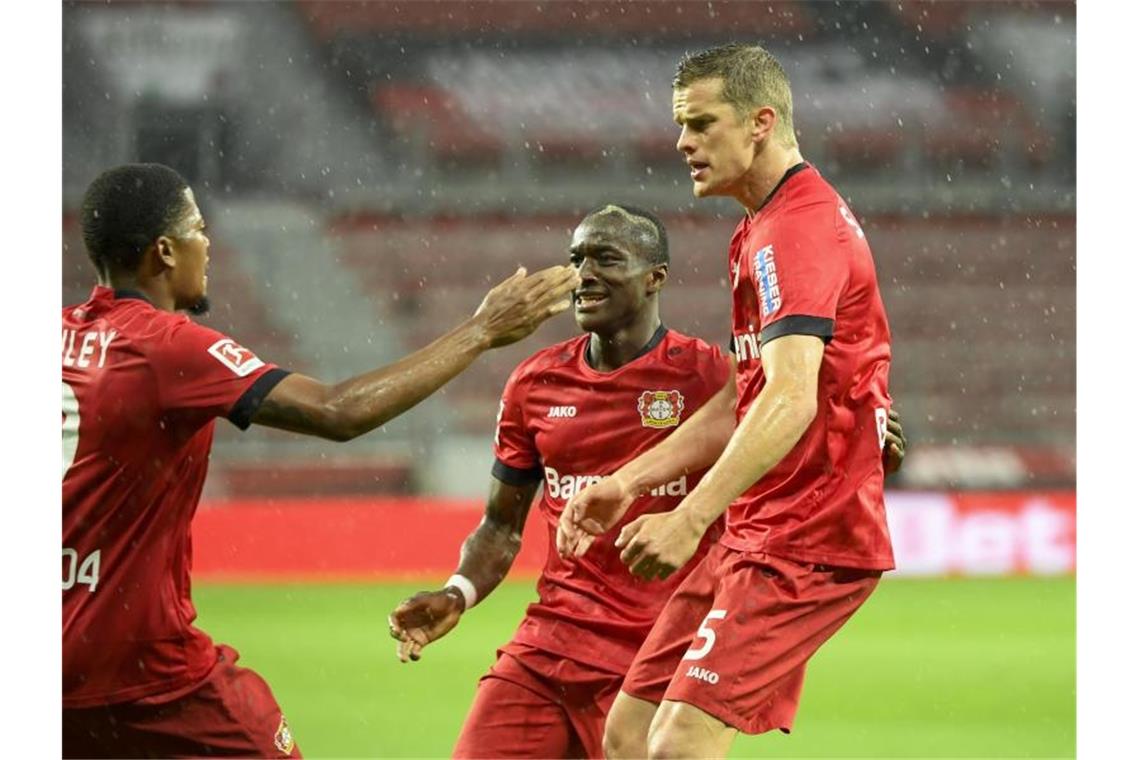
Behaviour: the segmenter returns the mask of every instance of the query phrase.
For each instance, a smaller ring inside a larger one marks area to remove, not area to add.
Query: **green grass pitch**
[[[733,757],[897,758],[932,757],[1073,757],[1075,753],[1075,583],[1073,579],[923,580],[887,578],[859,613],[811,660],[794,733],[737,738]],[[386,625],[386,613],[405,596],[431,585],[398,583],[305,585],[198,584],[195,590],[200,625],[217,640],[237,647],[243,665],[257,669],[270,683],[289,720],[306,757],[447,757],[480,676],[493,660],[496,647],[509,639],[534,591],[532,581],[507,582],[463,619],[450,636],[428,648],[420,663],[399,664]]]

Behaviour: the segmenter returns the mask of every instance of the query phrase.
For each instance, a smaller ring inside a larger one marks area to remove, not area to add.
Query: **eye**
[[[576,267],[580,265],[583,260],[583,255],[575,253],[570,255],[569,260],[570,264]]]

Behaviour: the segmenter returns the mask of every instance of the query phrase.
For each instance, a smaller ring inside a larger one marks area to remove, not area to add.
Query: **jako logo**
[[[701,667],[695,665],[690,667],[686,673],[686,677],[693,677],[714,685],[719,682],[719,674]]]
[[[594,475],[562,475],[552,467],[544,467],[544,473],[548,492],[551,498],[568,500],[580,491],[589,486],[602,480],[602,476]],[[649,496],[684,496],[688,494],[686,476],[682,476],[678,479],[655,488],[649,492]]]
[[[557,418],[572,418],[576,416],[577,410],[575,406],[551,406],[546,417]]]

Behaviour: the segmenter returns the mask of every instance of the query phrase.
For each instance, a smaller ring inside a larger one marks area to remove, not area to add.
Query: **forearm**
[[[702,530],[713,523],[728,507],[734,499],[762,478],[791,451],[810,425],[816,414],[816,398],[805,392],[768,385],[761,392],[733,434],[720,457],[682,505]]]
[[[301,375],[292,375],[281,382],[264,400],[252,419],[255,423],[338,441],[349,440],[376,428],[420,402],[468,367],[489,345],[484,327],[473,317],[421,349],[396,362],[330,386]]]
[[[521,528],[510,524],[497,522],[485,516],[478,527],[466,539],[461,550],[460,561],[456,573],[467,578],[475,588],[478,599],[483,599],[499,585],[511,568],[521,546]]]
[[[735,380],[730,376],[725,387],[696,412],[661,443],[632,460],[613,474],[628,492],[641,495],[658,486],[713,464],[725,449],[733,434],[735,426]]]

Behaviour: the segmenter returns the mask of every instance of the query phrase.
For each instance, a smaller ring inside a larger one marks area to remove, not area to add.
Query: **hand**
[[[884,447],[884,474],[889,475],[898,471],[901,467],[906,454],[907,442],[903,429],[900,415],[893,408],[888,411],[887,430]]]
[[[691,559],[696,552],[707,526],[701,526],[689,510],[683,508],[683,503],[671,512],[644,515],[632,521],[623,528],[614,544],[622,549],[621,560],[630,568],[632,573],[647,580],[666,578]]]
[[[528,336],[545,320],[569,308],[571,292],[581,284],[575,267],[567,265],[550,267],[527,277],[525,268],[520,267],[516,273],[491,289],[473,316],[483,327],[490,348],[508,345]]]
[[[562,557],[581,557],[588,549],[596,536],[601,535],[618,523],[638,495],[628,488],[619,476],[610,476],[580,491],[568,501],[560,517],[556,538],[557,550]]]
[[[424,647],[447,634],[456,626],[464,610],[464,604],[459,595],[445,590],[420,592],[402,602],[388,617],[390,635],[399,641],[396,653],[401,662],[418,660]]]

